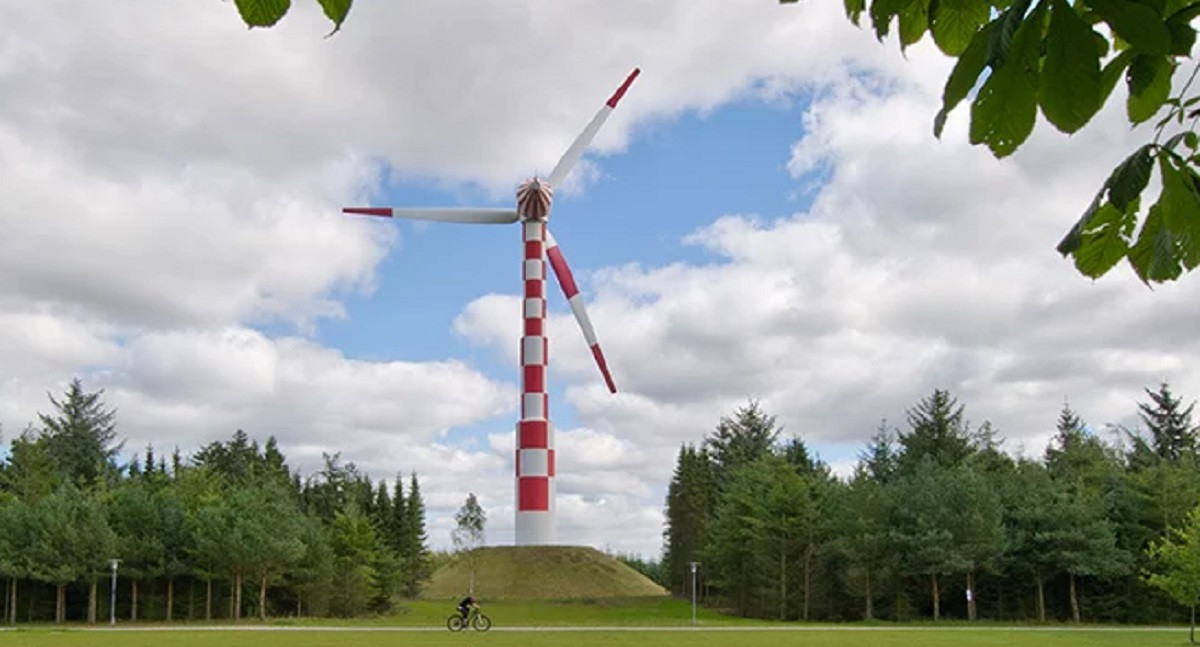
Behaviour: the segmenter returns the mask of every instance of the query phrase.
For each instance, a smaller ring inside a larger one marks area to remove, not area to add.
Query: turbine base
[[[516,523],[515,544],[519,546],[544,545],[555,545],[557,540],[553,515],[553,511],[523,512],[519,510],[516,514]]]

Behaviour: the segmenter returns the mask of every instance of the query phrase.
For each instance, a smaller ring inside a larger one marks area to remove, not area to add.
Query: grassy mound
[[[448,599],[463,597],[468,590],[472,565],[475,573],[475,594],[480,600],[567,600],[667,596],[663,588],[625,564],[593,548],[565,546],[506,546],[481,548],[453,559],[436,571],[420,596],[426,599]]]

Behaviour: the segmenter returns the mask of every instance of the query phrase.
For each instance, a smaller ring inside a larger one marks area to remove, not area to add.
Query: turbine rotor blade
[[[594,329],[585,308],[583,298],[579,291],[572,274],[561,251],[552,235],[547,229],[546,236],[546,246],[545,253],[576,319],[592,352],[593,356],[611,394],[617,391],[595,334]]]
[[[640,73],[640,69],[635,68],[616,91],[600,109],[583,131],[570,146],[560,159],[547,179],[551,187],[559,187],[569,174],[610,114],[627,91],[635,79]]]
[[[506,224],[516,222],[518,218],[517,212],[512,209],[478,208],[402,208],[380,207],[348,207],[341,210],[347,214],[352,214],[457,223],[474,224]]]

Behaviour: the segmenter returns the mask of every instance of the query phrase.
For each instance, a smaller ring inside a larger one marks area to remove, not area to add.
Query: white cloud
[[[298,337],[269,338],[248,328],[229,327],[222,330],[150,333],[135,337],[122,345],[108,348],[103,366],[84,375],[87,389],[105,389],[105,402],[118,410],[121,432],[135,451],[150,443],[161,449],[192,448],[212,440],[226,439],[239,427],[261,440],[274,434],[284,448],[294,446],[301,450],[296,462],[310,470],[320,467],[320,452],[305,449],[316,446],[331,454],[348,445],[356,456],[347,456],[382,477],[394,471],[420,471],[424,461],[417,459],[450,430],[511,412],[516,393],[511,385],[495,382],[457,360],[434,362],[367,362],[345,358],[341,353]],[[5,401],[19,400],[28,419],[34,410],[48,411],[45,392],[59,393],[66,380],[59,374],[28,381],[40,387],[35,393],[15,388],[24,382],[0,386]]]

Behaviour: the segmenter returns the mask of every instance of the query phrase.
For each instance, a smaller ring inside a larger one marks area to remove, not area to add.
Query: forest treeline
[[[229,440],[211,442],[186,459],[178,453],[157,457],[151,447],[127,464],[119,464],[115,413],[103,403],[102,392],[86,392],[77,379],[60,398],[51,397],[52,411],[11,441],[8,455],[0,465],[0,570],[4,621],[108,621],[111,612],[122,620],[175,620],[307,615],[351,616],[388,611],[399,598],[415,596],[432,571],[425,529],[425,510],[417,474],[376,483],[337,455],[324,455],[324,469],[306,478],[289,468],[273,437],[261,445],[239,429]],[[114,558],[118,584],[116,608],[110,608]]]
[[[1056,430],[1042,456],[1015,457],[1001,450],[1001,440],[990,424],[970,425],[963,406],[947,391],[937,390],[908,410],[904,429],[882,424],[861,453],[851,476],[839,479],[797,438],[783,441],[775,420],[754,401],[727,417],[698,445],[682,445],[668,490],[662,562],[636,564],[681,597],[692,595],[691,562],[698,562],[697,585],[702,602],[751,617],[813,620],[910,619],[1072,620],[1133,623],[1187,621],[1189,610],[1162,591],[1166,580],[1176,600],[1200,597],[1200,527],[1200,474],[1200,450],[1191,410],[1163,384],[1139,405],[1139,429],[1108,428],[1102,437],[1066,404],[1058,415]],[[1169,554],[1191,571],[1157,576],[1155,556]],[[1192,541],[1186,549],[1167,546],[1171,537]]]

